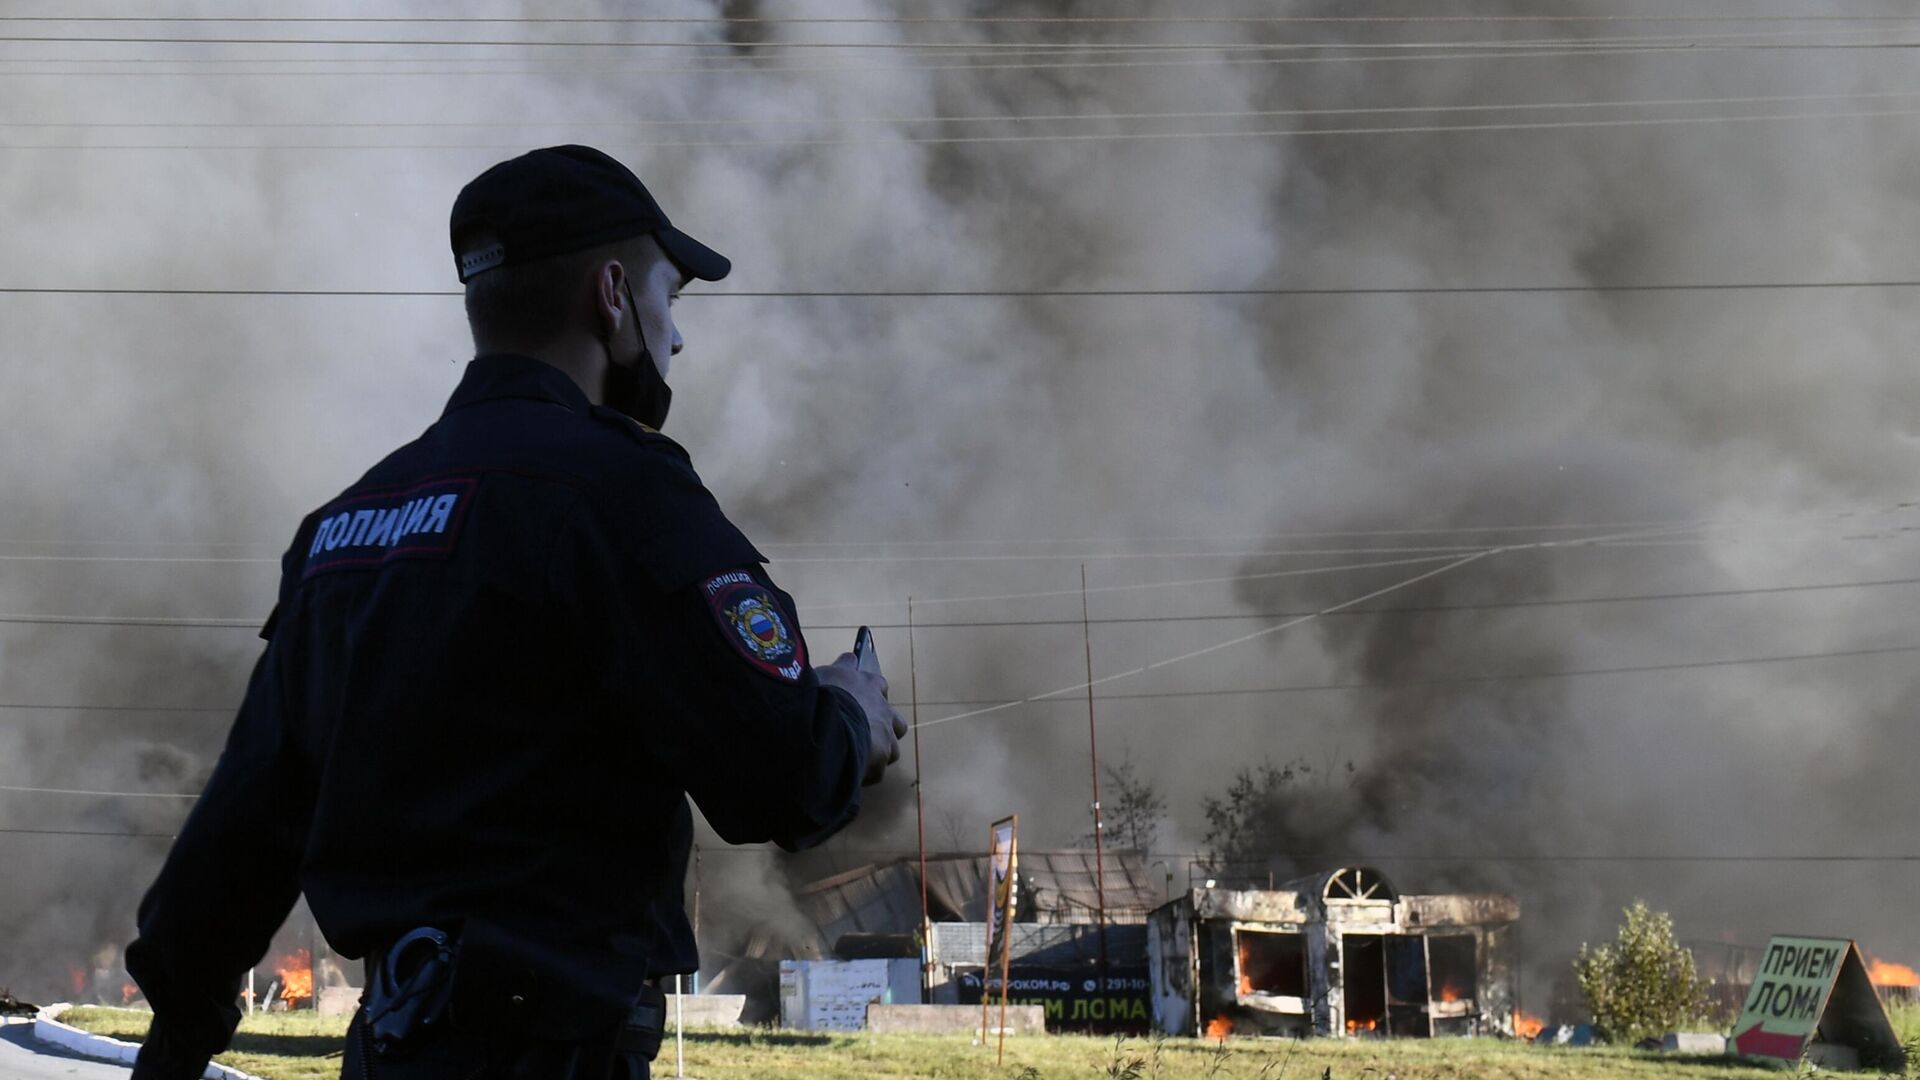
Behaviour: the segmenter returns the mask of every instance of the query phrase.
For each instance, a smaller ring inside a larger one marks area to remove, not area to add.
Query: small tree
[[[1601,1036],[1614,1043],[1630,1043],[1664,1034],[1702,1013],[1705,1007],[1704,987],[1698,979],[1692,954],[1675,940],[1670,916],[1652,911],[1640,900],[1627,909],[1615,943],[1592,948],[1584,943],[1574,963],[1575,975],[1587,1007]]]
[[[1106,789],[1103,800],[1103,829],[1106,842],[1147,852],[1156,845],[1166,817],[1166,800],[1151,781],[1137,771],[1128,752],[1117,766],[1109,765],[1104,768]],[[1082,845],[1091,846],[1094,838],[1090,832],[1082,838]]]

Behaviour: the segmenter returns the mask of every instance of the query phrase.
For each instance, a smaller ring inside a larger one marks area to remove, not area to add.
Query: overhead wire
[[[930,720],[915,720],[911,726],[916,729],[976,718],[1037,701],[1093,688],[1108,682],[1124,679],[1232,647],[1297,626],[1321,616],[1345,609],[1465,566],[1495,553],[1494,548],[1466,556],[1347,601],[1250,633],[1117,673],[1019,699]]]
[[[1833,23],[1879,23],[1916,21],[1914,16],[1834,13],[1639,14],[1276,15],[1202,14],[1156,16],[1044,15],[926,16],[751,16],[729,15],[671,16],[298,16],[10,15],[0,16],[0,22],[356,24],[416,23],[423,24],[970,24],[1314,24],[1609,23],[1773,23],[1796,22]]]
[[[1419,554],[1457,554],[1480,549],[1484,545],[1432,545],[1194,551],[1068,551],[911,554],[874,553],[854,555],[774,555],[770,560],[783,567],[844,565],[1037,563],[1066,561],[1107,562],[1223,559],[1254,561],[1285,558]],[[0,563],[129,564],[190,564],[280,566],[281,558],[269,556],[0,553]],[[1846,542],[1920,540],[1920,535],[1898,535],[1876,533],[1833,536],[1775,535],[1756,538],[1719,534],[1671,540],[1608,541],[1599,547],[1698,547],[1710,544],[1798,544],[1821,541]],[[1901,532],[1920,532],[1920,527],[1906,527]]]
[[[1587,546],[1600,541],[1627,538],[1638,534],[1624,533],[1606,537],[1542,541],[1527,544],[1487,548],[1350,599],[1241,635],[1118,672],[1027,697],[930,720],[915,720],[913,728],[935,726],[991,714],[1040,700],[1091,689],[1112,682],[1127,679],[1224,650],[1284,631],[1464,567],[1492,555],[1567,546]]]
[[[1345,693],[1475,684],[1548,681],[1627,674],[1649,674],[1914,654],[1920,651],[1920,645],[1897,645],[1813,652],[1736,657],[1651,664],[1564,668],[1529,671],[1439,676],[1421,678],[1247,687],[1098,694],[1096,702],[1116,702],[1276,696],[1309,693]],[[238,706],[156,706],[13,703],[0,703],[0,711],[124,714],[147,713],[232,716]],[[1004,697],[923,699],[921,707],[952,707],[1004,702]],[[1048,697],[1026,703],[1083,706],[1080,698]]]
[[[1853,24],[1859,28],[1690,31],[1630,35],[1415,41],[1122,41],[1096,40],[1049,41],[801,40],[780,39],[736,40],[542,38],[315,37],[207,36],[119,34],[0,33],[0,45],[37,44],[205,46],[253,45],[338,47],[692,49],[734,55],[741,49],[899,51],[965,51],[981,54],[1026,51],[1306,51],[1416,49],[1523,49],[1549,47],[1592,48],[1649,45],[1741,44],[1755,42],[1819,48],[1837,37],[1859,38],[1899,29],[1895,23]],[[1920,23],[1920,17],[1906,17],[1899,24]],[[1899,44],[1893,43],[1846,41],[1841,44]],[[1785,43],[1778,39],[1799,36],[1801,40]]]
[[[1551,597],[1481,602],[1348,609],[1333,615],[1348,617],[1375,617],[1389,615],[1435,614],[1726,598],[1920,585],[1920,576],[1879,580],[1597,596]],[[975,620],[940,622],[915,621],[911,627],[916,630],[1037,627],[1182,623],[1220,621],[1246,621],[1307,615],[1307,609],[1249,612],[1131,616],[1106,616],[1088,619],[1065,618],[1053,619]],[[809,623],[810,630],[853,629],[862,624],[874,629],[908,629],[908,623]]]
[[[1632,530],[1694,529],[1770,529],[1850,524],[1904,512],[1920,512],[1920,499],[1826,509],[1779,517],[1667,518],[1663,519],[1542,522],[1471,523],[1355,529],[1299,529],[1252,532],[1199,532],[1090,536],[1014,537],[958,537],[934,539],[780,539],[759,541],[759,547],[824,547],[844,549],[880,547],[1054,545],[1106,545],[1164,543],[1246,542],[1307,539],[1551,533]],[[279,548],[282,540],[235,541],[199,539],[159,540],[40,539],[0,538],[0,547],[215,548]],[[1462,550],[1489,545],[1463,545]]]
[[[1253,687],[1141,692],[1097,695],[1099,702],[1199,699],[1224,697],[1273,696],[1309,693],[1338,693],[1399,690],[1412,688],[1495,683],[1548,681],[1629,674],[1650,674],[1902,655],[1920,654],[1920,645],[1901,645],[1648,664],[1553,669],[1530,672],[1509,672],[1402,679]],[[922,707],[979,705],[1001,701],[1005,698],[922,700]],[[1024,704],[1085,705],[1079,698],[1047,697]]]
[[[262,620],[230,617],[100,616],[50,614],[0,613],[0,624],[95,625],[122,627],[236,628],[257,629]],[[1320,567],[1309,567],[1259,573],[1174,581],[1097,587],[1091,592],[1113,592],[1313,575],[1431,563],[1448,559],[1449,554]],[[1079,590],[1060,591],[1056,590],[983,596],[917,599],[916,603],[944,603],[1079,594]],[[874,606],[896,602],[887,601],[811,606],[814,611]]]
[[[1036,15],[928,16],[751,16],[729,15],[669,16],[376,16],[275,16],[73,15],[0,15],[0,22],[321,24],[688,24],[849,24],[853,25],[948,24],[1333,24],[1594,23],[1880,23],[1916,21],[1916,16],[1830,13],[1673,14],[1614,14],[1298,15],[1202,14],[1162,16]]]
[[[815,74],[859,74],[909,72],[1218,67],[1222,66],[1514,59],[1558,59],[1572,57],[1613,57],[1659,53],[1695,56],[1730,50],[1792,47],[1712,43],[1687,46],[1645,46],[1454,53],[1417,53],[1359,56],[1269,56],[1247,57],[1220,55],[1195,59],[1035,60],[893,65],[879,64],[824,64],[654,65],[566,63],[540,67],[525,59],[521,68],[458,68],[316,71],[294,70],[287,65],[328,63],[326,59],[259,58],[257,62],[274,66],[258,70],[34,70],[0,69],[0,77],[108,77],[220,77],[413,76],[495,76],[515,74],[674,76],[707,73],[748,75]],[[50,58],[39,60],[16,58],[8,63],[145,63],[141,60]],[[497,62],[502,58],[450,58],[438,60],[419,59],[413,63]],[[1882,43],[1876,46],[1824,46],[1830,48],[1873,47],[1911,49],[1913,44]],[[170,61],[181,66],[200,63],[190,57]]]
[[[820,116],[804,120],[791,117],[721,117],[587,121],[549,119],[505,121],[258,121],[236,122],[118,121],[0,121],[0,129],[215,130],[312,130],[517,129],[534,127],[572,129],[640,129],[660,127],[739,126],[790,126],[797,123],[868,125],[917,125],[978,123],[1131,122],[1146,120],[1240,119],[1288,117],[1386,115],[1405,113],[1459,113],[1687,107],[1705,105],[1764,104],[1829,101],[1890,100],[1920,99],[1920,91],[1889,91],[1881,92],[1646,99],[1592,100],[1462,104],[1116,113],[984,114],[933,116]]]
[[[123,628],[163,628],[258,629],[261,620],[247,617],[97,615],[32,613],[0,613],[0,624],[101,626]],[[1098,586],[1084,591],[1103,594],[1309,576],[1444,562],[1460,552],[1451,548],[1447,553],[1375,561],[1154,582],[1139,582]],[[1082,595],[1080,589],[1052,589],[963,596],[915,598],[917,605],[1052,598]],[[1583,537],[1574,539],[1506,545],[1496,549],[1507,552],[1547,551],[1574,548],[1619,547],[1631,542],[1609,537]],[[891,598],[807,605],[807,611],[814,612],[897,606],[905,601]],[[1710,527],[1710,522],[1664,528],[1663,532],[1697,532]],[[866,563],[876,560],[850,557],[814,561]],[[11,556],[15,559],[34,559],[38,556]]]
[[[198,794],[191,794],[164,792],[135,792],[53,788],[10,785],[0,785],[0,792],[90,797],[154,798],[171,799],[198,799]]]
[[[1385,286],[1357,286],[1133,288],[1076,288],[732,290],[682,293],[682,302],[709,299],[1041,299],[1240,298],[1406,296],[1570,295],[1589,294],[1891,290],[1920,289],[1920,277],[1821,281],[1761,281]],[[377,298],[451,298],[465,295],[454,289],[337,289],[66,286],[0,286],[0,295],[115,295],[134,296]]]
[[[1616,129],[1813,120],[1905,118],[1920,115],[1920,109],[1865,109],[1668,117],[1638,117],[1545,121],[1513,121],[1466,124],[1416,124],[1255,129],[1030,133],[987,135],[895,135],[871,137],[664,139],[622,140],[622,148],[657,147],[710,148],[765,146],[842,146],[874,144],[937,145],[1114,142],[1155,142],[1191,140],[1345,137],[1372,135],[1444,134]],[[521,149],[520,143],[146,143],[0,143],[0,151],[52,150],[57,151],[348,151],[505,150]]]
[[[1099,696],[1096,700],[1103,702],[1348,691],[1398,689],[1408,687],[1472,683],[1545,680],[1602,675],[1651,673],[1919,653],[1920,645],[1895,646],[1773,656],[1732,658],[1704,661],[1468,676],[1449,676],[1424,679],[1240,689],[1132,693]],[[0,792],[100,798],[133,798],[198,799],[198,794],[170,792],[135,792],[0,785]],[[924,706],[972,704],[975,700],[922,701]],[[1048,698],[1027,703],[1082,704],[1076,699]],[[940,721],[927,721],[929,727]]]
[[[169,832],[133,832],[113,830],[56,829],[42,828],[0,827],[0,834],[9,835],[70,836],[173,839],[178,834]]]

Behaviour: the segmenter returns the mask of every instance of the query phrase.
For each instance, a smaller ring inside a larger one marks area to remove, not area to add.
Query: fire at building
[[[1270,890],[1194,889],[1149,913],[1148,954],[1154,1026],[1167,1034],[1223,1038],[1228,1035],[1362,1035],[1416,1037],[1515,1033],[1513,928],[1520,914],[1516,900],[1499,894],[1402,895],[1374,868],[1348,867],[1316,874]]]

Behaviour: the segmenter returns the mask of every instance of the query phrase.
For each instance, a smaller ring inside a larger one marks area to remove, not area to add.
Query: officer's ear
[[[625,320],[634,317],[635,313],[628,309],[627,272],[619,258],[607,258],[595,263],[593,282],[593,295],[595,326],[602,341],[612,341]]]

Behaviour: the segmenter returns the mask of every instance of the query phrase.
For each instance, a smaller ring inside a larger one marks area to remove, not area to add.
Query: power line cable
[[[1153,142],[1191,140],[1339,137],[1370,135],[1445,134],[1615,129],[1812,120],[1905,118],[1920,115],[1920,109],[1830,111],[1675,117],[1647,117],[1554,121],[1208,131],[1188,130],[1149,132],[1076,132],[991,135],[917,136],[818,138],[754,138],[631,140],[620,143],[625,147],[717,148],[751,146],[843,146],[877,144],[941,145],[1097,142]],[[0,150],[115,151],[338,151],[521,150],[519,143],[452,143],[432,144],[334,143],[234,144],[222,143],[175,144],[157,143],[12,143],[0,145]]]
[[[1807,528],[1862,523],[1904,511],[1920,511],[1920,502],[1897,502],[1832,509],[1782,517],[1727,517],[1723,519],[1664,519],[1660,521],[1570,521],[1419,527],[1373,528],[1289,528],[1267,532],[1173,532],[1127,536],[1018,536],[1011,538],[964,536],[942,540],[762,540],[759,548],[834,548],[841,551],[868,548],[928,548],[935,545],[962,548],[1025,546],[1044,549],[1069,543],[1079,546],[1120,546],[1124,544],[1220,544],[1274,540],[1315,540],[1415,536],[1486,536],[1548,532],[1596,532],[1600,530],[1658,530],[1665,527],[1716,533],[1736,527],[1776,534],[1783,528]],[[27,540],[0,540],[0,548],[122,548],[252,548],[256,550],[281,550],[282,542],[268,540]],[[1485,542],[1438,549],[1471,552],[1489,545]],[[1608,546],[1627,546],[1629,540],[1613,540]]]
[[[0,22],[318,24],[538,24],[693,25],[814,24],[863,25],[936,24],[1143,24],[1147,25],[1212,24],[1512,24],[1537,22],[1583,24],[1620,23],[1901,23],[1917,21],[1915,16],[1823,13],[1811,14],[1625,14],[1597,15],[1527,14],[1503,15],[1415,15],[1337,16],[1208,14],[1164,16],[1048,16],[1026,15],[963,16],[566,16],[132,16],[110,15],[0,15]]]
[[[12,835],[66,836],[175,839],[177,834],[156,832],[130,832],[110,830],[44,829],[34,828],[0,827],[0,834]]]
[[[1809,854],[1779,853],[1731,854],[1720,852],[1693,854],[1659,853],[1513,853],[1405,854],[1340,852],[1336,854],[1297,854],[1297,859],[1349,863],[1407,861],[1436,862],[1509,862],[1604,863],[1609,862],[1728,864],[1741,863],[1780,864],[1878,864],[1920,863],[1920,854]],[[0,835],[20,835],[152,839],[176,839],[178,833],[0,827]],[[702,856],[717,855],[764,857],[787,854],[766,846],[702,847]],[[908,848],[900,851],[827,848],[821,850],[844,856],[886,858],[912,858],[915,852]],[[985,858],[981,852],[929,852],[929,858]],[[1171,853],[1170,858],[1204,860],[1204,854]]]
[[[1425,679],[1386,680],[1239,688],[1216,688],[1201,690],[1143,692],[1097,696],[1100,702],[1167,700],[1244,696],[1269,696],[1305,693],[1341,693],[1471,684],[1542,681],[1628,674],[1645,674],[1901,655],[1920,652],[1920,645],[1894,646],[1652,664],[1559,669],[1534,672],[1518,672],[1436,677]],[[1003,701],[1003,698],[927,700],[921,706],[961,706]],[[1053,704],[1084,705],[1078,698],[1048,697],[1043,700],[1031,700],[1023,704]]]
[[[1579,669],[1532,673],[1442,677],[1434,679],[1242,689],[1102,695],[1098,701],[1155,700],[1221,696],[1388,689],[1417,686],[1555,679],[1583,676],[1665,672],[1823,660],[1920,653],[1920,645],[1897,646],[1762,657],[1733,658],[1668,664]],[[131,792],[0,785],[0,792],[100,798],[135,798],[198,799],[198,794],[159,792]],[[966,700],[921,702],[925,705],[971,704]],[[1080,704],[1077,700],[1049,698],[1049,703]],[[928,726],[941,721],[927,721]]]
[[[1669,519],[1620,521],[1485,523],[1332,530],[1282,530],[1265,532],[1165,534],[1004,538],[980,537],[863,540],[843,539],[772,540],[759,542],[761,547],[860,548],[947,545],[1104,545],[1162,543],[1238,542],[1365,537],[1391,537],[1618,530],[1753,528],[1775,529],[1862,520],[1903,511],[1920,511],[1920,500],[1818,511],[1778,518]],[[134,541],[128,540],[67,539],[39,540],[0,540],[0,547],[40,546],[67,549],[84,547],[141,548],[283,548],[282,540],[225,541],[213,540]]]
[[[1458,569],[1491,555],[1567,546],[1585,546],[1608,540],[1625,539],[1640,534],[1625,533],[1614,536],[1538,542],[1531,544],[1491,548],[1471,554],[1346,601],[1242,635],[1109,675],[1023,698],[927,721],[916,720],[913,726],[919,728],[979,717],[1044,699],[1091,689],[1104,684],[1129,678],[1207,655],[1278,633],[1326,615],[1354,607],[1376,598]]]
[[[1348,617],[1374,617],[1386,615],[1433,614],[1683,600],[1693,600],[1920,585],[1920,578],[1898,578],[1869,581],[1825,583],[1712,590],[1679,591],[1608,596],[1558,597],[1489,602],[1347,609],[1334,615]],[[913,629],[949,629],[1054,626],[1149,624],[1180,622],[1237,621],[1291,617],[1309,613],[1304,610],[1179,615],[1126,616],[1079,619],[978,620],[939,622],[914,621]],[[841,630],[866,625],[873,629],[907,629],[907,623],[810,624],[807,630]]]
[[[1230,288],[960,289],[752,290],[685,293],[679,300],[733,299],[961,299],[1089,298],[1094,299],[1528,295],[1885,290],[1920,289],[1920,277],[1823,281],[1768,281],[1430,286],[1327,286]],[[0,295],[127,295],[208,297],[444,298],[464,296],[461,290],[209,288],[156,287],[0,286]]]
[[[1248,560],[1290,557],[1312,557],[1434,553],[1456,554],[1480,549],[1471,545],[1417,545],[1392,547],[1305,548],[1280,550],[1195,552],[1073,552],[1057,553],[872,555],[850,556],[784,556],[775,560],[784,565],[843,564],[1021,562],[1072,560],[1092,561],[1223,558]],[[0,562],[212,564],[256,564],[279,565],[279,558],[230,556],[0,554]]]
[[[1879,854],[1818,854],[1774,853],[1733,854],[1718,852],[1701,854],[1655,853],[1481,853],[1357,854],[1351,851],[1286,854],[1285,858],[1339,865],[1394,861],[1497,862],[1662,862],[1741,863],[1920,863],[1920,854],[1887,853]],[[916,849],[857,849],[836,847],[830,842],[817,850],[821,853],[880,861],[911,860],[917,857]],[[1182,860],[1219,867],[1261,867],[1263,878],[1266,860],[1214,860],[1205,852],[1152,852],[1159,859]],[[791,854],[769,846],[701,847],[702,855],[767,856],[785,857]],[[984,860],[989,856],[978,850],[927,851],[928,860]],[[1116,868],[1107,872],[1108,880],[1124,880],[1124,872]],[[1073,876],[1093,877],[1090,870]]]
[[[952,554],[780,555],[771,559],[782,567],[823,565],[1031,563],[1061,561],[1101,562],[1218,559],[1253,561],[1283,558],[1411,554],[1416,553],[1457,554],[1478,550],[1486,545],[1416,545],[1363,547],[1198,551],[1086,551]],[[153,564],[192,564],[280,566],[279,557],[146,555],[92,555],[0,553],[0,563]],[[1859,541],[1920,540],[1920,536],[1873,534],[1816,537],[1776,535],[1755,539],[1718,533],[1711,539],[1705,534],[1696,538],[1652,541],[1609,541],[1601,547],[1699,547],[1711,543],[1734,544],[1757,543],[1805,543],[1811,540]]]
[[[1544,681],[1627,674],[1645,674],[1901,655],[1920,652],[1920,646],[1899,645],[1829,651],[1725,658],[1657,664],[1604,666],[1450,676],[1421,679],[1386,680],[1174,691],[1152,691],[1096,695],[1097,702],[1149,701],[1395,690],[1420,687],[1513,682]],[[0,710],[122,714],[131,713],[211,714],[231,716],[237,707],[124,706],[104,705],[4,703]],[[921,707],[955,707],[1003,702],[1005,698],[923,699]],[[1084,705],[1078,698],[1050,697],[1027,704]]]
[[[1773,46],[1822,47],[1836,42],[1806,38],[1806,34],[1855,37],[1899,30],[1899,24],[1880,23],[1856,29],[1811,30],[1804,28],[1542,38],[1495,38],[1425,41],[1228,41],[1196,42],[1083,40],[1071,41],[925,41],[873,40],[803,41],[782,39],[740,40],[603,40],[569,38],[292,37],[159,35],[0,34],[0,44],[159,45],[218,46],[243,45],[343,47],[688,49],[731,54],[742,49],[797,50],[856,50],[865,52],[964,51],[986,55],[1005,52],[1296,51],[1461,49],[1514,50],[1550,47],[1583,48],[1654,45],[1693,46],[1701,44],[1734,45],[1757,42]],[[1839,45],[1900,45],[1905,43],[1843,41]],[[1786,43],[1776,39],[1798,35],[1803,39]],[[1909,16],[1900,23],[1911,24],[1920,20]]]
[[[260,620],[246,617],[90,615],[31,613],[0,613],[0,624],[100,626],[122,628],[176,628],[258,629]],[[1105,585],[1086,590],[1092,593],[1112,593],[1307,576],[1442,562],[1460,552],[1452,548],[1448,553],[1378,561],[1167,581]],[[949,597],[916,598],[920,604],[982,602],[1078,596],[1080,589],[1056,589]],[[1545,551],[1595,547],[1624,547],[1627,542],[1608,537],[1600,537],[1510,545],[1497,548],[1505,552]],[[808,605],[811,612],[894,606],[904,602],[895,598]],[[837,563],[867,563],[879,560],[852,557],[795,561]],[[1673,528],[1666,531],[1697,531],[1707,527],[1704,523]],[[115,561],[144,562],[139,558],[115,557]],[[4,558],[31,560],[38,556],[0,556]],[[216,558],[199,561],[220,562],[225,560]],[[834,628],[835,624],[823,624],[820,628]]]
[[[52,788],[6,785],[0,785],[0,792],[70,796],[113,798],[198,799],[198,794],[190,794],[159,792],[133,792]]]
[[[1753,14],[1660,14],[1533,14],[1391,15],[1363,16],[1206,14],[1163,16],[1087,16],[1002,15],[984,16],[622,16],[161,16],[87,15],[0,15],[0,22],[320,24],[644,24],[848,24],[852,25],[941,24],[1331,24],[1395,24],[1640,23],[1900,23],[1917,21],[1915,16],[1824,13],[1800,14],[1756,13]]]
[[[249,62],[273,65],[261,70],[49,70],[0,70],[0,77],[106,77],[221,77],[408,76],[593,75],[671,76],[714,73],[743,75],[920,73],[924,72],[1201,67],[1464,60],[1555,59],[1574,57],[1615,57],[1653,53],[1695,55],[1732,50],[1773,48],[1782,46],[1704,44],[1695,46],[1645,46],[1564,50],[1392,54],[1365,56],[1273,56],[1245,57],[1219,55],[1198,59],[1038,60],[893,65],[879,64],[721,64],[718,59],[695,66],[560,64],[537,66],[538,60],[521,60],[522,68],[454,68],[320,71],[295,69],[292,65],[363,61],[352,58],[258,58]],[[62,58],[12,58],[6,63],[88,63],[206,65],[217,61],[190,58],[162,59]],[[513,58],[393,58],[392,63],[481,63]],[[941,54],[942,61],[958,54]]]
[[[89,625],[119,627],[157,627],[258,629],[261,620],[231,617],[98,616],[12,613],[0,615],[0,624],[61,625]],[[1450,558],[1446,554],[1322,567],[1310,567],[1260,573],[1187,580],[1097,587],[1092,592],[1114,592],[1323,574],[1432,563]],[[1079,594],[1078,590],[1058,591],[1051,591],[922,600],[918,603],[944,603]],[[812,611],[874,606],[895,603],[890,600],[815,606]]]
[[[1345,602],[1244,635],[1115,674],[1012,701],[926,721],[916,720],[912,726],[918,729],[973,718],[1016,707],[1035,701],[1089,689],[1109,682],[1134,676],[1228,648],[1299,625],[1322,615],[1347,608],[1462,567],[1494,553],[1489,549],[1464,557]]]
[[[1242,119],[1292,117],[1380,115],[1408,113],[1456,113],[1686,107],[1705,105],[1768,104],[1802,102],[1912,99],[1920,96],[1915,90],[1864,93],[1742,96],[1701,98],[1639,99],[1392,106],[1120,113],[984,114],[935,116],[820,116],[810,121],[825,125],[901,125],[977,123],[1131,122],[1146,120]],[[0,129],[221,130],[301,129],[350,130],[578,128],[583,129],[643,129],[661,127],[736,126],[793,126],[797,121],[791,117],[710,117],[605,121],[544,120],[496,121],[250,121],[246,122],[62,121],[0,122]]]

